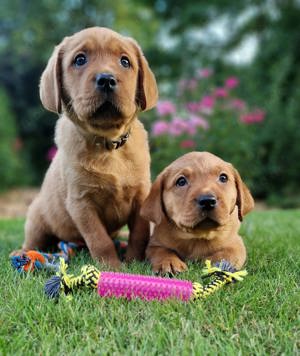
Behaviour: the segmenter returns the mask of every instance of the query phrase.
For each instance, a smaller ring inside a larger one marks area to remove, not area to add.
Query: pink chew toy
[[[45,293],[51,298],[58,298],[61,292],[68,293],[80,287],[88,287],[98,289],[98,294],[102,297],[106,297],[125,298],[129,300],[136,299],[140,299],[148,301],[154,300],[165,301],[163,300],[175,299],[185,301],[200,299],[204,298],[216,291],[224,285],[235,281],[242,280],[247,273],[246,271],[236,271],[227,261],[221,261],[219,264],[212,266],[210,261],[205,262],[206,266],[203,271],[205,276],[213,276],[212,281],[205,285],[195,282],[170,278],[166,278],[133,274],[110,272],[101,272],[93,266],[87,265],[82,267],[80,276],[68,275],[66,272],[67,266],[63,258],[60,262],[60,271],[45,283]]]
[[[147,301],[154,300],[179,299],[187,302],[190,299],[193,292],[193,286],[192,282],[183,280],[165,278],[132,274],[108,272],[102,272],[99,279],[98,286],[98,294],[102,297],[118,297],[116,298],[124,297],[130,300],[135,298],[139,298]]]

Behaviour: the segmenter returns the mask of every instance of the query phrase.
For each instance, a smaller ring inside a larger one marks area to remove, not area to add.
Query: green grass
[[[0,277],[0,355],[25,355],[29,354],[52,355],[87,355],[91,354],[106,355],[275,355],[283,354],[290,355],[299,354],[299,304],[300,210],[296,211],[277,211],[253,212],[242,225],[242,231],[249,255],[247,266],[249,274],[243,282],[226,287],[204,301],[192,303],[170,302],[151,302],[102,299],[93,291],[79,291],[70,302],[64,297],[55,303],[44,296],[43,285],[48,276],[45,272],[34,275],[21,276],[11,268],[8,258],[9,252],[19,246],[23,238],[23,220],[0,221],[0,260],[1,264]],[[91,261],[86,252],[73,259],[70,267],[71,271],[78,271],[82,265]],[[200,267],[191,263],[189,271],[179,277],[196,281],[200,278]],[[136,263],[128,267],[124,267],[124,271],[150,274],[149,265]]]

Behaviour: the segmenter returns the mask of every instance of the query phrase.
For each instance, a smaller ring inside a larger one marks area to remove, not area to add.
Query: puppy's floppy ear
[[[155,106],[157,102],[158,98],[158,90],[156,80],[154,75],[150,68],[146,59],[141,49],[134,39],[130,39],[130,41],[134,46],[137,57],[139,69],[138,70],[138,78],[136,96],[136,100],[137,104],[143,112],[149,110]]]
[[[40,84],[40,98],[43,105],[47,110],[57,113],[61,113],[61,91],[62,87],[61,82],[62,70],[61,66],[62,58],[62,46],[58,44],[55,48],[53,52],[41,77]]]
[[[238,207],[238,212],[239,220],[242,221],[244,216],[254,208],[254,200],[249,190],[245,184],[242,180],[237,170],[233,168],[235,180],[235,183],[237,191],[237,199],[236,204]]]
[[[148,196],[142,205],[140,212],[140,215],[147,220],[155,223],[158,224],[161,222],[163,215],[162,201],[163,183],[163,173],[161,173],[156,179],[152,185],[150,192]]]

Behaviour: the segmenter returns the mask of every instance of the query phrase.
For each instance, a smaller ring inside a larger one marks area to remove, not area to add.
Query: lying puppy
[[[146,256],[150,261],[154,272],[163,274],[180,272],[187,269],[184,259],[201,260],[208,259],[214,262],[225,259],[238,269],[242,267],[246,259],[246,251],[242,240],[238,233],[243,216],[254,207],[254,201],[249,191],[232,165],[210,153],[204,152],[192,152],[182,156],[171,164],[158,176],[153,185],[149,195],[142,206],[141,215],[156,224],[146,251]]]
[[[47,109],[61,115],[57,123],[55,140],[58,147],[58,151],[46,174],[40,193],[29,208],[25,229],[25,240],[22,250],[42,249],[56,237],[63,240],[76,242],[84,240],[93,258],[115,267],[120,265],[112,239],[123,225],[128,224],[130,232],[127,260],[143,258],[149,235],[149,223],[139,216],[140,208],[151,187],[150,174],[150,160],[147,135],[142,124],[137,118],[137,112],[150,109],[156,104],[158,93],[155,79],[141,50],[135,41],[130,38],[122,36],[108,29],[95,27],[83,30],[70,37],[66,37],[55,49],[41,78],[40,87],[40,95],[43,106]]]

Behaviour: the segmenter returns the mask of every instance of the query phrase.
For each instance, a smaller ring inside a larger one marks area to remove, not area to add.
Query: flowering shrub
[[[265,118],[265,112],[259,108],[251,108],[247,102],[238,97],[236,92],[240,83],[238,78],[234,76],[228,77],[221,86],[215,84],[215,77],[213,71],[207,67],[196,72],[194,78],[180,81],[177,86],[176,100],[162,100],[158,102],[156,119],[152,122],[151,133],[152,159],[154,175],[158,173],[173,160],[182,154],[193,150],[210,151],[233,163],[249,181],[256,175],[256,168],[250,165],[255,163],[256,156],[255,137],[260,124]]]

